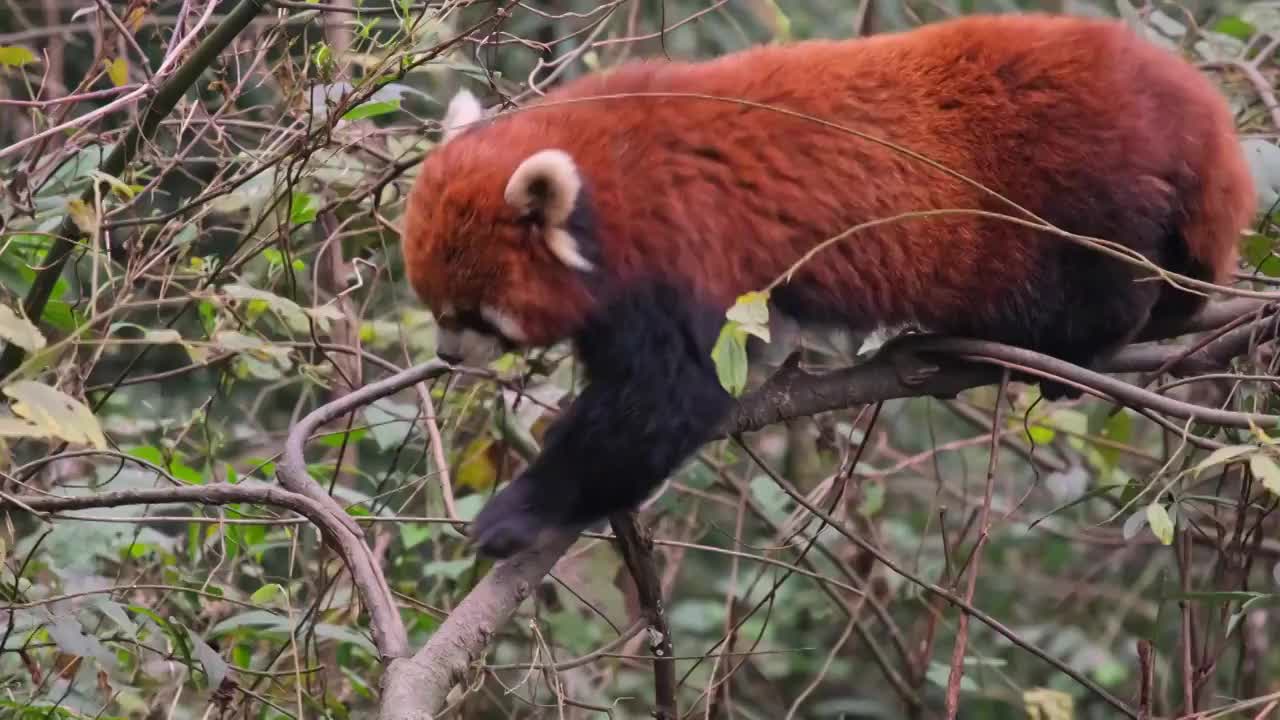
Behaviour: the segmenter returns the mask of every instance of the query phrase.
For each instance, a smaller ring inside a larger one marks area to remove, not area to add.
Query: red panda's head
[[[425,159],[408,201],[402,235],[407,277],[416,292],[436,317],[439,331],[437,351],[443,360],[481,362],[493,357],[497,350],[549,345],[572,336],[586,318],[591,302],[583,277],[598,271],[583,180],[576,162],[566,151],[551,146],[540,125],[519,115],[469,129],[485,120],[485,113],[471,93],[461,91],[450,104],[444,120],[445,134],[441,144]]]

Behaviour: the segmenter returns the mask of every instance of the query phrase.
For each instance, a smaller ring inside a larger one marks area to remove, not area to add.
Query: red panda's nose
[[[463,333],[446,327],[441,327],[438,332],[436,353],[439,358],[447,363],[454,365],[461,363],[465,358],[466,353],[463,342]]]

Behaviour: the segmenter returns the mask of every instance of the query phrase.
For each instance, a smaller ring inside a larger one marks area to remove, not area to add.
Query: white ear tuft
[[[485,115],[484,110],[476,97],[469,90],[461,89],[450,102],[448,106],[442,122],[444,128],[443,143],[450,140],[470,125],[484,119]]]
[[[513,173],[505,189],[504,196],[508,204],[524,212],[536,212],[548,228],[560,226],[567,221],[574,208],[583,184],[575,162],[568,153],[557,149],[548,149],[536,153],[525,159]]]

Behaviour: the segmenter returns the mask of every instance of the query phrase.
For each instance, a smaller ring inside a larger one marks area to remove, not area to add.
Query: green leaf
[[[131,638],[136,639],[138,630],[137,626],[129,617],[124,607],[109,598],[100,596],[88,602],[104,615],[110,619],[126,634]]]
[[[31,50],[21,46],[0,46],[0,65],[8,67],[19,67],[36,62],[37,58]]]
[[[12,408],[16,414],[27,419],[48,435],[74,443],[86,443],[97,449],[106,449],[107,443],[98,420],[85,405],[50,386],[33,381],[22,380],[4,387],[3,392],[13,399]]]
[[[1256,268],[1258,272],[1270,277],[1280,277],[1280,256],[1274,255],[1274,244],[1270,238],[1260,233],[1254,233],[1245,240],[1242,246],[1243,254],[1250,267]]]
[[[422,523],[406,522],[397,524],[405,550],[411,549],[430,539],[433,534],[433,528],[431,523]]]
[[[228,671],[228,665],[218,652],[189,628],[187,628],[190,642],[196,659],[200,661],[208,678],[210,688],[216,689],[220,686]]]
[[[155,465],[161,467],[165,467],[165,461],[162,452],[156,447],[152,445],[144,445],[125,450],[128,455],[150,462]]]
[[[720,384],[734,397],[740,396],[746,385],[748,372],[748,360],[746,350],[746,341],[747,335],[736,322],[729,322],[723,327],[712,351],[712,357]]]
[[[115,669],[115,656],[101,642],[97,637],[85,633],[82,625],[72,614],[57,617],[44,627],[59,649],[66,654],[94,658],[106,668]]]
[[[873,482],[865,485],[863,489],[863,499],[859,506],[857,511],[860,515],[870,518],[880,512],[884,508],[886,491],[883,483],[877,482]]]
[[[368,435],[368,430],[364,428],[357,428],[347,432],[341,432],[323,435],[317,438],[316,441],[325,446],[336,448],[341,447],[345,444],[350,444],[358,442]]]
[[[1247,40],[1253,36],[1256,32],[1256,28],[1250,23],[1235,16],[1226,16],[1219,19],[1213,28],[1214,31],[1220,33],[1242,40]]]
[[[1040,425],[1034,425],[1028,428],[1028,434],[1032,442],[1037,445],[1046,445],[1052,442],[1056,436],[1056,432],[1051,428]]]
[[[470,488],[478,493],[487,493],[497,481],[499,469],[490,456],[489,451],[494,442],[493,438],[487,435],[480,435],[471,441],[463,450],[453,464],[454,470],[453,482],[456,486]]]
[[[46,324],[58,330],[69,333],[75,332],[82,322],[83,316],[75,311],[71,304],[58,300],[50,300],[46,306],[41,319]]]
[[[948,687],[950,672],[950,668],[948,665],[936,662],[931,662],[926,674],[928,681],[941,688]],[[959,686],[963,692],[976,692],[978,687],[968,674],[961,676]]]
[[[439,561],[426,564],[423,568],[424,577],[434,577],[449,580],[456,580],[473,567],[475,562],[473,558],[462,558],[457,560]]]
[[[273,603],[276,598],[284,596],[285,592],[281,585],[273,583],[263,585],[259,588],[251,595],[250,600],[253,604],[265,605]]]
[[[315,220],[319,209],[314,204],[314,197],[306,193],[296,192],[291,195],[290,216],[290,223],[297,225],[309,223]]]
[[[0,303],[0,338],[21,348],[29,353],[38,351],[46,346],[46,340],[37,327],[25,318],[20,316],[6,305]]]
[[[1238,611],[1231,616],[1228,623],[1225,635],[1230,636],[1234,629],[1239,623],[1254,606],[1260,605],[1270,607],[1280,605],[1280,595],[1271,594],[1267,595],[1259,595],[1243,602]]]
[[[401,102],[398,98],[390,100],[369,101],[356,106],[342,116],[342,120],[354,121],[396,112],[400,108]]]
[[[1121,443],[1129,443],[1132,436],[1132,417],[1130,413],[1121,409],[1108,418],[1102,430],[1103,437]]]
[[[1263,485],[1269,491],[1273,494],[1280,495],[1280,466],[1269,456],[1261,452],[1250,457],[1250,467],[1254,475]]]
[[[1156,537],[1166,546],[1171,544],[1173,540],[1174,525],[1166,509],[1160,503],[1151,503],[1147,508],[1146,514],[1148,523]]]
[[[229,297],[244,301],[261,301],[281,316],[293,330],[300,332],[306,332],[309,327],[308,314],[296,303],[291,300],[270,292],[243,285],[229,284],[221,288],[222,292]]]
[[[384,398],[364,407],[363,414],[369,426],[368,430],[381,450],[386,451],[393,449],[406,441],[415,428],[413,421],[416,411],[412,405],[396,403]]]

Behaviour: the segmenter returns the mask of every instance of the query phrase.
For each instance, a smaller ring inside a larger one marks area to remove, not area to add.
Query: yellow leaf
[[[1250,457],[1250,466],[1254,476],[1260,481],[1267,490],[1276,495],[1280,495],[1280,466],[1271,457],[1261,454]]]
[[[38,58],[28,49],[21,46],[0,46],[0,65],[7,66],[17,66],[19,67],[36,62]]]
[[[460,458],[460,463],[455,466],[455,486],[466,487],[478,492],[487,492],[495,484],[497,477],[497,467],[490,458],[489,451],[493,443],[492,437],[482,436],[472,441],[463,451]]]
[[[133,187],[125,183],[116,177],[98,170],[92,170],[91,174],[94,178],[111,186],[114,191],[124,199],[131,199],[137,194]]]
[[[110,81],[117,87],[125,85],[128,81],[128,67],[127,60],[123,57],[118,57],[112,60],[103,60]]]
[[[48,434],[38,426],[17,418],[7,417],[0,417],[0,438],[7,437],[38,438],[48,437]]]
[[[73,198],[67,201],[67,210],[78,228],[87,235],[95,235],[98,225],[97,214],[91,206],[79,198]]]
[[[143,5],[139,5],[130,10],[123,22],[131,32],[135,32],[139,29],[146,14],[146,7]]]
[[[1036,688],[1023,691],[1023,701],[1029,720],[1073,720],[1074,716],[1073,698],[1070,694],[1045,688]]]
[[[87,406],[54,388],[38,382],[23,380],[4,387],[3,392],[13,399],[12,410],[18,415],[28,420],[46,434],[73,443],[86,443],[98,449],[106,449],[107,444],[99,422]]]
[[[1171,518],[1165,508],[1158,503],[1154,502],[1147,506],[1146,514],[1149,526],[1161,543],[1167,546],[1172,543],[1174,534],[1174,526]]]
[[[20,316],[6,305],[0,304],[0,338],[17,346],[29,352],[35,352],[45,347],[46,340],[37,327],[25,318]]]
[[[751,291],[740,296],[736,299],[735,303],[726,313],[726,319],[738,323],[744,331],[758,337],[765,342],[770,342],[768,301],[770,296],[768,291]]]

